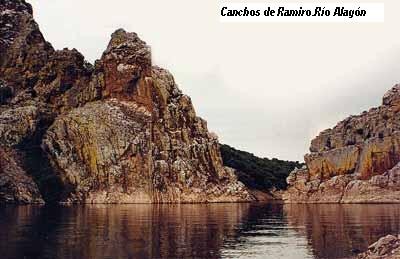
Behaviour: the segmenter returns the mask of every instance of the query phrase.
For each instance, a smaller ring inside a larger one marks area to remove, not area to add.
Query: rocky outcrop
[[[392,235],[388,235],[386,236],[381,238],[376,242],[368,247],[368,251],[358,255],[357,258],[360,259],[391,259],[400,258],[400,236],[398,237]]]
[[[340,122],[332,129],[325,130],[311,142],[310,154],[305,155],[306,167],[293,171],[287,180],[289,187],[283,198],[287,202],[338,203],[400,203],[400,180],[399,175],[400,171],[400,85],[396,85],[384,95],[382,105],[358,116],[352,116]]]
[[[18,154],[18,159],[13,155],[8,159],[0,159],[0,184],[12,174],[13,192],[0,186],[0,196],[17,193],[15,189],[22,190],[21,198],[1,199],[7,202],[32,202],[41,198],[38,188],[45,200],[66,203],[139,203],[249,201],[253,199],[243,184],[238,181],[233,170],[223,166],[217,137],[207,130],[207,123],[197,116],[190,99],[179,90],[170,72],[152,65],[150,47],[134,33],[128,33],[121,29],[114,33],[106,50],[93,67],[76,49],[55,51],[43,37],[38,26],[33,19],[31,6],[22,0],[0,0],[0,149],[10,154]]]

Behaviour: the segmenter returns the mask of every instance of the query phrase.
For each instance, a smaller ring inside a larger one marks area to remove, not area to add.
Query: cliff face
[[[0,154],[5,154],[0,157],[0,202],[26,203],[47,201],[95,203],[106,203],[201,202],[244,201],[253,200],[244,185],[237,180],[232,169],[223,166],[217,136],[208,132],[206,122],[197,116],[190,99],[179,90],[171,74],[167,71],[152,65],[150,48],[134,33],[128,33],[121,29],[114,33],[106,50],[93,67],[76,49],[56,51],[44,39],[33,19],[31,6],[22,0],[0,0]]]
[[[310,154],[305,155],[306,167],[293,171],[287,180],[290,187],[283,198],[288,202],[318,202],[353,203],[400,202],[400,85],[396,85],[384,95],[382,105],[356,116],[352,116],[340,122],[332,129],[325,130],[311,142]]]

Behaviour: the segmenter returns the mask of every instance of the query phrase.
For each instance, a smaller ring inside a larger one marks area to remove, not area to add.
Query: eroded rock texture
[[[368,251],[362,253],[357,256],[358,259],[393,259],[400,258],[400,236],[387,235],[387,236],[381,238],[376,242],[372,244],[368,247]]]
[[[305,155],[306,167],[293,171],[287,180],[290,186],[284,197],[287,202],[346,203],[369,203],[400,202],[400,112],[400,85],[396,85],[384,95],[382,105],[356,116],[352,116],[340,122],[332,129],[325,130],[311,142],[310,154]]]
[[[150,47],[134,33],[128,33],[121,29],[114,33],[106,50],[94,66],[90,65],[77,50],[55,50],[46,42],[33,18],[31,6],[22,0],[0,0],[0,151],[7,155],[0,156],[0,201],[31,202],[42,199],[68,203],[133,203],[250,201],[252,197],[242,183],[237,180],[232,169],[223,166],[217,137],[208,131],[206,122],[197,116],[190,99],[179,90],[171,74],[167,71],[152,65]],[[3,185],[11,178],[15,186]]]
[[[5,148],[0,148],[0,203],[17,203],[21,204],[44,203],[38,188],[36,184],[30,176],[26,174],[24,170],[20,166],[20,161],[17,153],[11,149]]]

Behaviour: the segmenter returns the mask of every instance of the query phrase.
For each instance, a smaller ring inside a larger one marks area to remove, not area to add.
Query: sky
[[[309,148],[310,142],[322,130],[333,127],[341,120],[352,114],[357,114],[381,104],[382,95],[400,80],[400,36],[398,32],[400,0],[364,0],[361,2],[385,2],[385,23],[334,24],[316,23],[219,23],[219,1],[211,0],[112,0],[27,0],[34,6],[34,16],[47,40],[57,49],[77,48],[90,63],[99,58],[107,46],[111,33],[120,28],[135,32],[152,47],[153,64],[169,69],[183,92],[191,97],[198,115],[207,120],[209,130],[218,134],[220,142],[262,157],[302,161]]]

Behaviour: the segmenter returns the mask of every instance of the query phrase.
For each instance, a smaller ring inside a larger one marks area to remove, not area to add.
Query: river
[[[92,205],[67,207],[37,206],[0,206],[0,258],[111,258],[270,258],[348,258],[365,249],[373,242],[383,235],[400,233],[400,205],[293,205],[250,203],[232,204],[135,205]]]

